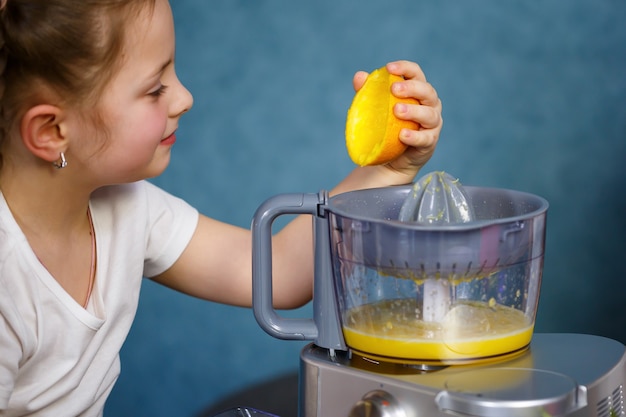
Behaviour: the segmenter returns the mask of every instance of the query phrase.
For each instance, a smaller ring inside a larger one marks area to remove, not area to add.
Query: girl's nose
[[[173,117],[179,116],[190,110],[193,105],[193,96],[177,78],[176,82],[176,86],[172,104],[171,105],[171,112]]]

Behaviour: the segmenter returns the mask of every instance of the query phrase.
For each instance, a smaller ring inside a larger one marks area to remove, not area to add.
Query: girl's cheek
[[[145,130],[150,132],[150,136],[157,136],[163,138],[166,133],[167,128],[167,124],[168,120],[166,111],[153,111],[150,115],[145,121],[145,126],[144,123],[140,123],[138,127],[138,131]]]

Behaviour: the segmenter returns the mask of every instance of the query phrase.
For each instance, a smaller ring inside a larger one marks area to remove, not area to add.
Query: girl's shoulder
[[[169,205],[168,201],[173,199],[178,201],[178,199],[145,179],[137,182],[106,186],[97,190],[92,194],[90,203],[93,211],[100,212],[120,212],[128,214],[135,212],[140,213],[146,213],[164,205]]]
[[[91,201],[100,204],[112,206],[119,205],[130,204],[134,205],[147,203],[154,204],[156,200],[181,200],[166,191],[146,180],[141,180],[136,182],[106,186],[97,190],[92,194]]]
[[[111,185],[102,187],[93,192],[91,199],[93,203],[95,201],[101,204],[107,204],[112,205],[134,200],[137,201],[145,197],[146,189],[154,186],[147,181],[143,180],[138,182]]]
[[[152,234],[161,227],[166,227],[167,233],[171,234],[172,227],[179,227],[182,223],[195,222],[198,214],[196,209],[183,200],[171,194],[148,181],[142,180],[137,182],[103,187],[92,194],[90,204],[95,225],[104,226],[108,229],[113,230],[120,228],[124,231],[134,229],[138,234],[142,228],[145,233]]]

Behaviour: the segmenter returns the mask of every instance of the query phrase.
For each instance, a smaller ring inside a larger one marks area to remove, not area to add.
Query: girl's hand
[[[420,103],[416,105],[410,105],[399,103],[394,107],[394,114],[401,119],[412,120],[419,124],[419,130],[403,129],[400,134],[400,140],[409,146],[401,156],[385,165],[389,169],[410,177],[409,182],[413,179],[421,167],[425,165],[433,154],[439,137],[443,122],[441,114],[442,110],[442,104],[435,89],[427,82],[424,74],[420,67],[415,63],[407,61],[397,61],[386,64],[388,71],[393,74],[403,76],[406,80],[392,84],[392,93],[399,98],[413,97]],[[355,90],[361,89],[368,74],[360,70],[354,75],[353,83]]]

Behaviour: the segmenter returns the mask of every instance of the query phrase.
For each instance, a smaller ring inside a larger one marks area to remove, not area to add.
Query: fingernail
[[[396,82],[392,84],[392,92],[394,93],[398,93],[402,92],[406,89],[405,85],[401,82]]]
[[[406,104],[401,103],[397,103],[396,106],[396,111],[399,113],[403,114],[407,112],[408,108]]]

